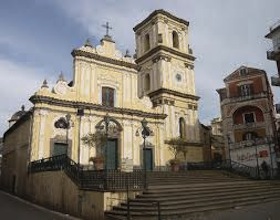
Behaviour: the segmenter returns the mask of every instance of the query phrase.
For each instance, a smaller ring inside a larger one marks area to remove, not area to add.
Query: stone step
[[[252,198],[248,198],[232,200],[231,200],[230,204],[223,201],[213,202],[208,204],[207,206],[195,205],[191,208],[187,209],[184,208],[180,209],[174,209],[166,211],[165,210],[161,210],[161,215],[164,216],[183,216],[197,212],[203,212],[216,210],[223,209],[227,209],[237,207],[250,205],[257,204],[263,202],[265,202],[279,200],[279,196],[278,194],[276,199],[276,197],[269,197],[269,195],[265,195],[265,196],[262,195],[257,197]],[[154,216],[157,216],[158,212],[156,210],[152,211],[138,211],[140,212],[132,211],[130,212],[133,217],[133,220],[136,219],[148,219]],[[120,216],[126,216],[127,214],[127,210],[111,210],[113,211],[109,211],[106,213],[109,217]]]
[[[154,200],[163,201],[168,200],[169,202],[173,200],[177,201],[182,199],[189,200],[193,198],[198,198],[202,196],[204,197],[202,198],[214,197],[226,195],[235,195],[240,193],[244,194],[256,192],[260,192],[265,191],[265,192],[270,191],[276,191],[280,190],[280,187],[273,189],[269,189],[262,187],[257,186],[259,187],[244,188],[237,190],[236,188],[234,189],[221,189],[213,191],[209,191],[203,192],[199,191],[195,191],[187,193],[180,192],[176,193],[149,194],[145,194],[137,196],[137,198],[131,201],[139,201],[143,202],[143,201],[147,202],[150,200]]]
[[[185,184],[170,186],[171,185],[161,186],[149,186],[147,190],[142,193],[145,194],[149,194],[162,193],[182,192],[190,192],[198,190],[205,191],[217,190],[222,189],[232,189],[237,188],[235,189],[244,188],[255,187],[259,186],[272,187],[278,187],[280,186],[280,182],[273,182],[275,183],[267,182],[256,182],[250,181],[252,182],[233,182],[215,183],[210,185],[207,183],[208,184],[203,183],[203,184],[199,183],[193,184]]]
[[[204,212],[222,209],[227,209],[235,207],[256,204],[265,201],[269,201],[280,200],[280,181],[263,181],[265,180],[255,181],[238,176],[232,177],[225,175],[220,171],[199,171],[191,172],[174,174],[166,176],[167,173],[162,173],[158,175],[148,176],[148,189],[134,199],[130,200],[130,212],[133,220],[150,220],[158,219],[157,214],[157,202],[160,202],[161,215],[165,217],[161,219],[185,219],[181,216],[188,216],[198,212]],[[126,219],[128,203],[122,203],[118,206],[113,208],[113,210],[106,212],[107,219]]]
[[[233,181],[227,180],[229,181],[222,182],[218,182],[210,184],[208,182],[204,182],[186,183],[181,183],[173,185],[149,185],[148,188],[150,190],[170,190],[178,188],[187,188],[191,189],[198,188],[205,188],[205,187],[209,188],[214,187],[212,188],[223,187],[239,185],[247,185],[262,184],[266,183],[271,184],[280,184],[280,182],[276,181],[253,181],[249,180],[245,181],[244,180],[238,181]]]
[[[245,192],[241,194],[233,194],[229,195],[227,194],[210,196],[206,197],[193,197],[188,199],[182,198],[178,198],[176,201],[175,199],[161,200],[154,199],[142,201],[132,200],[134,201],[130,202],[131,210],[153,210],[153,204],[155,204],[155,201],[159,201],[162,208],[162,210],[168,209],[181,208],[190,208],[197,204],[204,205],[202,206],[208,205],[215,201],[219,200],[223,200],[224,202],[234,200],[232,199],[237,199],[250,198],[259,196],[264,195],[262,196],[271,195],[269,196],[273,197],[276,195],[280,196],[280,189],[276,190],[275,190],[268,192],[266,190],[262,190],[253,192]],[[123,203],[120,207],[115,207],[115,209],[126,209],[127,207],[127,203]]]

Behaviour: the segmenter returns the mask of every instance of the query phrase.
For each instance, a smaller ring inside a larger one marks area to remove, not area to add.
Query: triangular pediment
[[[225,78],[224,77],[224,82],[227,82],[239,79],[243,77],[253,76],[254,75],[265,74],[265,71],[263,70],[250,67],[244,66],[243,65],[230,74]]]

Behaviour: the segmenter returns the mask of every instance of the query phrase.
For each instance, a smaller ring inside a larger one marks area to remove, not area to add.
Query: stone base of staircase
[[[280,181],[249,180],[245,178],[235,175],[231,175],[223,171],[215,170],[201,171],[189,171],[185,173],[174,173],[168,172],[154,173],[148,174],[148,188],[140,195],[135,198],[130,199],[128,203],[122,203],[111,210],[105,213],[107,219],[128,219],[128,214],[132,220],[148,219],[146,220],[159,219],[159,214],[162,219],[188,219],[201,213],[224,209],[228,209],[243,206],[251,205],[269,201],[280,200]]]

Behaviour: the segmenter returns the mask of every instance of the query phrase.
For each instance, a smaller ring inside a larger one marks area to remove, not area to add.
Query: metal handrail
[[[40,160],[32,161],[29,165],[29,170],[31,173],[36,172],[50,171],[63,170],[79,187],[83,188],[87,188],[99,190],[111,190],[109,189],[118,190],[125,190],[127,187],[131,190],[139,190],[143,189],[143,170],[136,170],[128,173],[117,170],[85,170],[82,166],[78,164],[66,155],[60,155],[46,158]]]
[[[254,179],[258,179],[260,178],[258,168],[256,167],[252,167],[239,163],[235,161],[230,160],[226,160],[222,163],[221,168],[222,168],[236,174],[250,178]]]

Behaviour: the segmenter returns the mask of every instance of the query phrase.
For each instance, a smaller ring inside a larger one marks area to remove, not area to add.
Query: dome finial
[[[41,87],[42,88],[49,88],[46,78],[43,82],[43,83]]]
[[[124,57],[131,57],[129,50],[127,48],[126,53]]]
[[[66,82],[65,78],[64,80],[64,75],[62,71],[61,71],[59,76],[59,80],[58,78],[57,82],[63,81],[61,82]]]
[[[91,42],[89,38],[87,38],[84,44],[85,47],[93,47]]]

